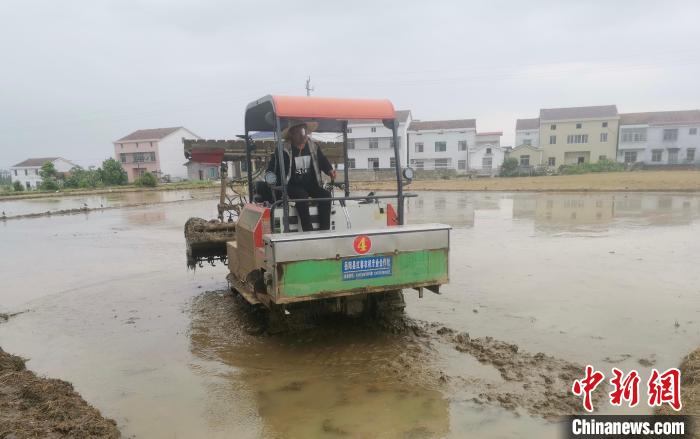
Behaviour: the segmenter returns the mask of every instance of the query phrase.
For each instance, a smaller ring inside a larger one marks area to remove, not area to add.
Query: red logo
[[[361,236],[356,237],[353,244],[354,249],[356,253],[361,254],[366,254],[370,250],[372,245],[371,240],[368,236],[364,235],[359,235]]]

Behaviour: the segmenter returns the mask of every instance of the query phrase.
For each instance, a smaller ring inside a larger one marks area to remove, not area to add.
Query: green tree
[[[86,170],[78,167],[74,167],[67,178],[66,178],[64,183],[65,187],[76,188],[92,188],[102,186],[101,173],[99,169],[95,170],[91,169]]]
[[[151,173],[149,172],[145,172],[144,174],[137,178],[134,182],[136,186],[143,187],[155,187],[157,184],[157,180],[155,176]]]
[[[53,163],[49,162],[45,162],[39,171],[42,181],[39,186],[39,189],[44,190],[59,190],[58,174]]]
[[[516,176],[519,163],[517,159],[513,157],[508,157],[510,158],[505,159],[501,167],[500,176]]]
[[[102,166],[99,170],[101,182],[105,185],[125,185],[128,181],[128,177],[120,162],[119,162],[113,158],[109,158],[103,161]]]
[[[24,187],[20,181],[14,181],[12,185],[15,192],[20,192],[24,191]]]

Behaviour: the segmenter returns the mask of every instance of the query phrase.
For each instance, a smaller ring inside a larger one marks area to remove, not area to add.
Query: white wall
[[[497,173],[502,165],[505,158],[505,149],[495,144],[491,145],[485,145],[473,148],[469,152],[469,169],[479,171],[490,171],[493,173]],[[484,158],[491,158],[491,167],[484,166]]]
[[[516,147],[524,144],[526,139],[531,140],[531,145],[537,147],[539,146],[539,129],[530,129],[526,130],[516,130],[516,136],[515,145]]]
[[[348,133],[348,139],[354,139],[354,149],[348,149],[348,158],[355,159],[355,169],[368,169],[368,158],[379,158],[379,168],[390,168],[390,158],[394,156],[394,150],[391,146],[392,131],[379,122],[375,123],[352,123],[347,126],[352,131]],[[400,123],[397,132],[399,139],[401,168],[407,165],[406,159],[407,143],[407,127],[411,120],[410,115],[405,123]],[[375,137],[380,138],[378,148],[373,150],[369,148],[369,137]],[[376,132],[371,132],[373,127]]]
[[[420,168],[417,164],[418,160],[424,163],[423,169],[434,169],[435,159],[450,159],[450,163],[448,169],[458,169],[459,160],[468,160],[468,151],[458,151],[458,141],[467,141],[467,150],[471,147],[475,147],[476,143],[476,130],[472,128],[455,130],[415,131],[408,131],[409,141],[409,157],[411,161],[411,166],[416,169]],[[446,152],[435,152],[435,142],[440,142],[442,141],[446,142]],[[416,143],[423,143],[423,152],[416,152]]]
[[[42,179],[39,174],[41,166],[34,166],[32,167],[26,167],[10,168],[10,174],[12,182],[19,181],[26,190],[28,182],[32,189],[34,189],[41,183]],[[62,173],[70,171],[75,165],[68,161],[61,158],[53,161],[54,166],[57,172]]]
[[[678,159],[676,163],[681,164],[686,163],[687,151],[690,147],[695,149],[695,158],[694,163],[700,163],[700,124],[694,125],[661,125],[657,126],[639,125],[620,125],[617,161],[624,162],[625,155],[625,151],[637,151],[637,162],[643,162],[649,164],[669,164],[669,148],[678,148]],[[647,139],[645,142],[622,142],[625,129],[646,129]],[[678,139],[675,141],[663,141],[663,134],[665,129],[678,129]],[[652,161],[653,150],[657,149],[662,150],[661,161],[656,163]],[[696,134],[690,134],[690,128],[696,128]]]
[[[184,179],[188,178],[187,167],[184,165],[187,161],[184,155],[184,148],[182,138],[195,139],[200,139],[198,136],[186,129],[181,128],[157,142],[157,151],[160,168],[163,176],[169,175],[171,179]]]

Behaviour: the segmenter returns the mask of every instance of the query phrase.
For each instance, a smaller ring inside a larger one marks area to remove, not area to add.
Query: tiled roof
[[[696,123],[700,123],[700,110],[685,110],[681,111],[669,111],[653,112],[631,113],[624,113],[620,114],[620,125],[626,125],[644,124],[655,125],[675,124]]]
[[[45,162],[52,162],[58,159],[60,157],[46,157],[42,158],[30,158],[23,161],[11,167],[38,167],[42,166]]]
[[[531,119],[517,119],[516,122],[516,131],[518,130],[522,130],[539,129],[540,122],[539,118],[533,118]]]
[[[409,131],[435,130],[458,129],[469,129],[467,128],[476,129],[476,119],[461,119],[459,120],[448,120],[426,121],[412,121],[409,127]]]
[[[143,140],[159,140],[171,134],[179,129],[184,127],[170,127],[168,128],[164,128],[146,129],[138,130],[128,135],[117,140],[116,142],[136,141]]]
[[[543,121],[551,121],[577,119],[598,118],[605,118],[616,117],[618,114],[616,105],[605,105],[603,106],[573,107],[565,108],[541,109],[540,112],[540,119]]]

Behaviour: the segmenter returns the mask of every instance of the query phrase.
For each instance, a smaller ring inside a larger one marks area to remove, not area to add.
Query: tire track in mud
[[[489,337],[472,338],[467,332],[460,332],[436,322],[421,321],[404,316],[390,319],[368,320],[357,319],[353,320],[335,319],[312,328],[297,331],[304,338],[322,338],[330,331],[336,333],[343,327],[349,331],[360,328],[370,334],[397,334],[396,343],[406,343],[406,348],[400,356],[386,358],[383,369],[398,381],[412,384],[423,382],[438,389],[457,400],[465,401],[477,406],[486,405],[502,408],[517,415],[527,415],[557,422],[561,417],[582,412],[581,400],[570,391],[573,381],[584,376],[584,366],[539,352],[533,353],[522,350],[516,345]],[[209,317],[205,319],[196,319],[200,324],[205,320],[214,327],[225,328],[225,332],[236,338],[250,339],[255,344],[266,343],[266,339],[280,341],[279,336],[262,334],[248,329],[255,326],[256,318],[244,304],[229,294],[218,292],[206,292],[193,301],[192,311],[196,313],[204,312]],[[468,355],[480,363],[497,371],[493,378],[444,371],[434,364],[435,354],[441,348],[453,349],[462,354]],[[594,404],[599,406],[606,396],[606,392],[594,392]],[[210,314],[215,314],[229,321],[223,325],[210,323],[218,319]],[[218,339],[222,342],[227,336],[220,332]],[[211,309],[223,306],[227,311]],[[340,343],[343,337],[337,337]]]

